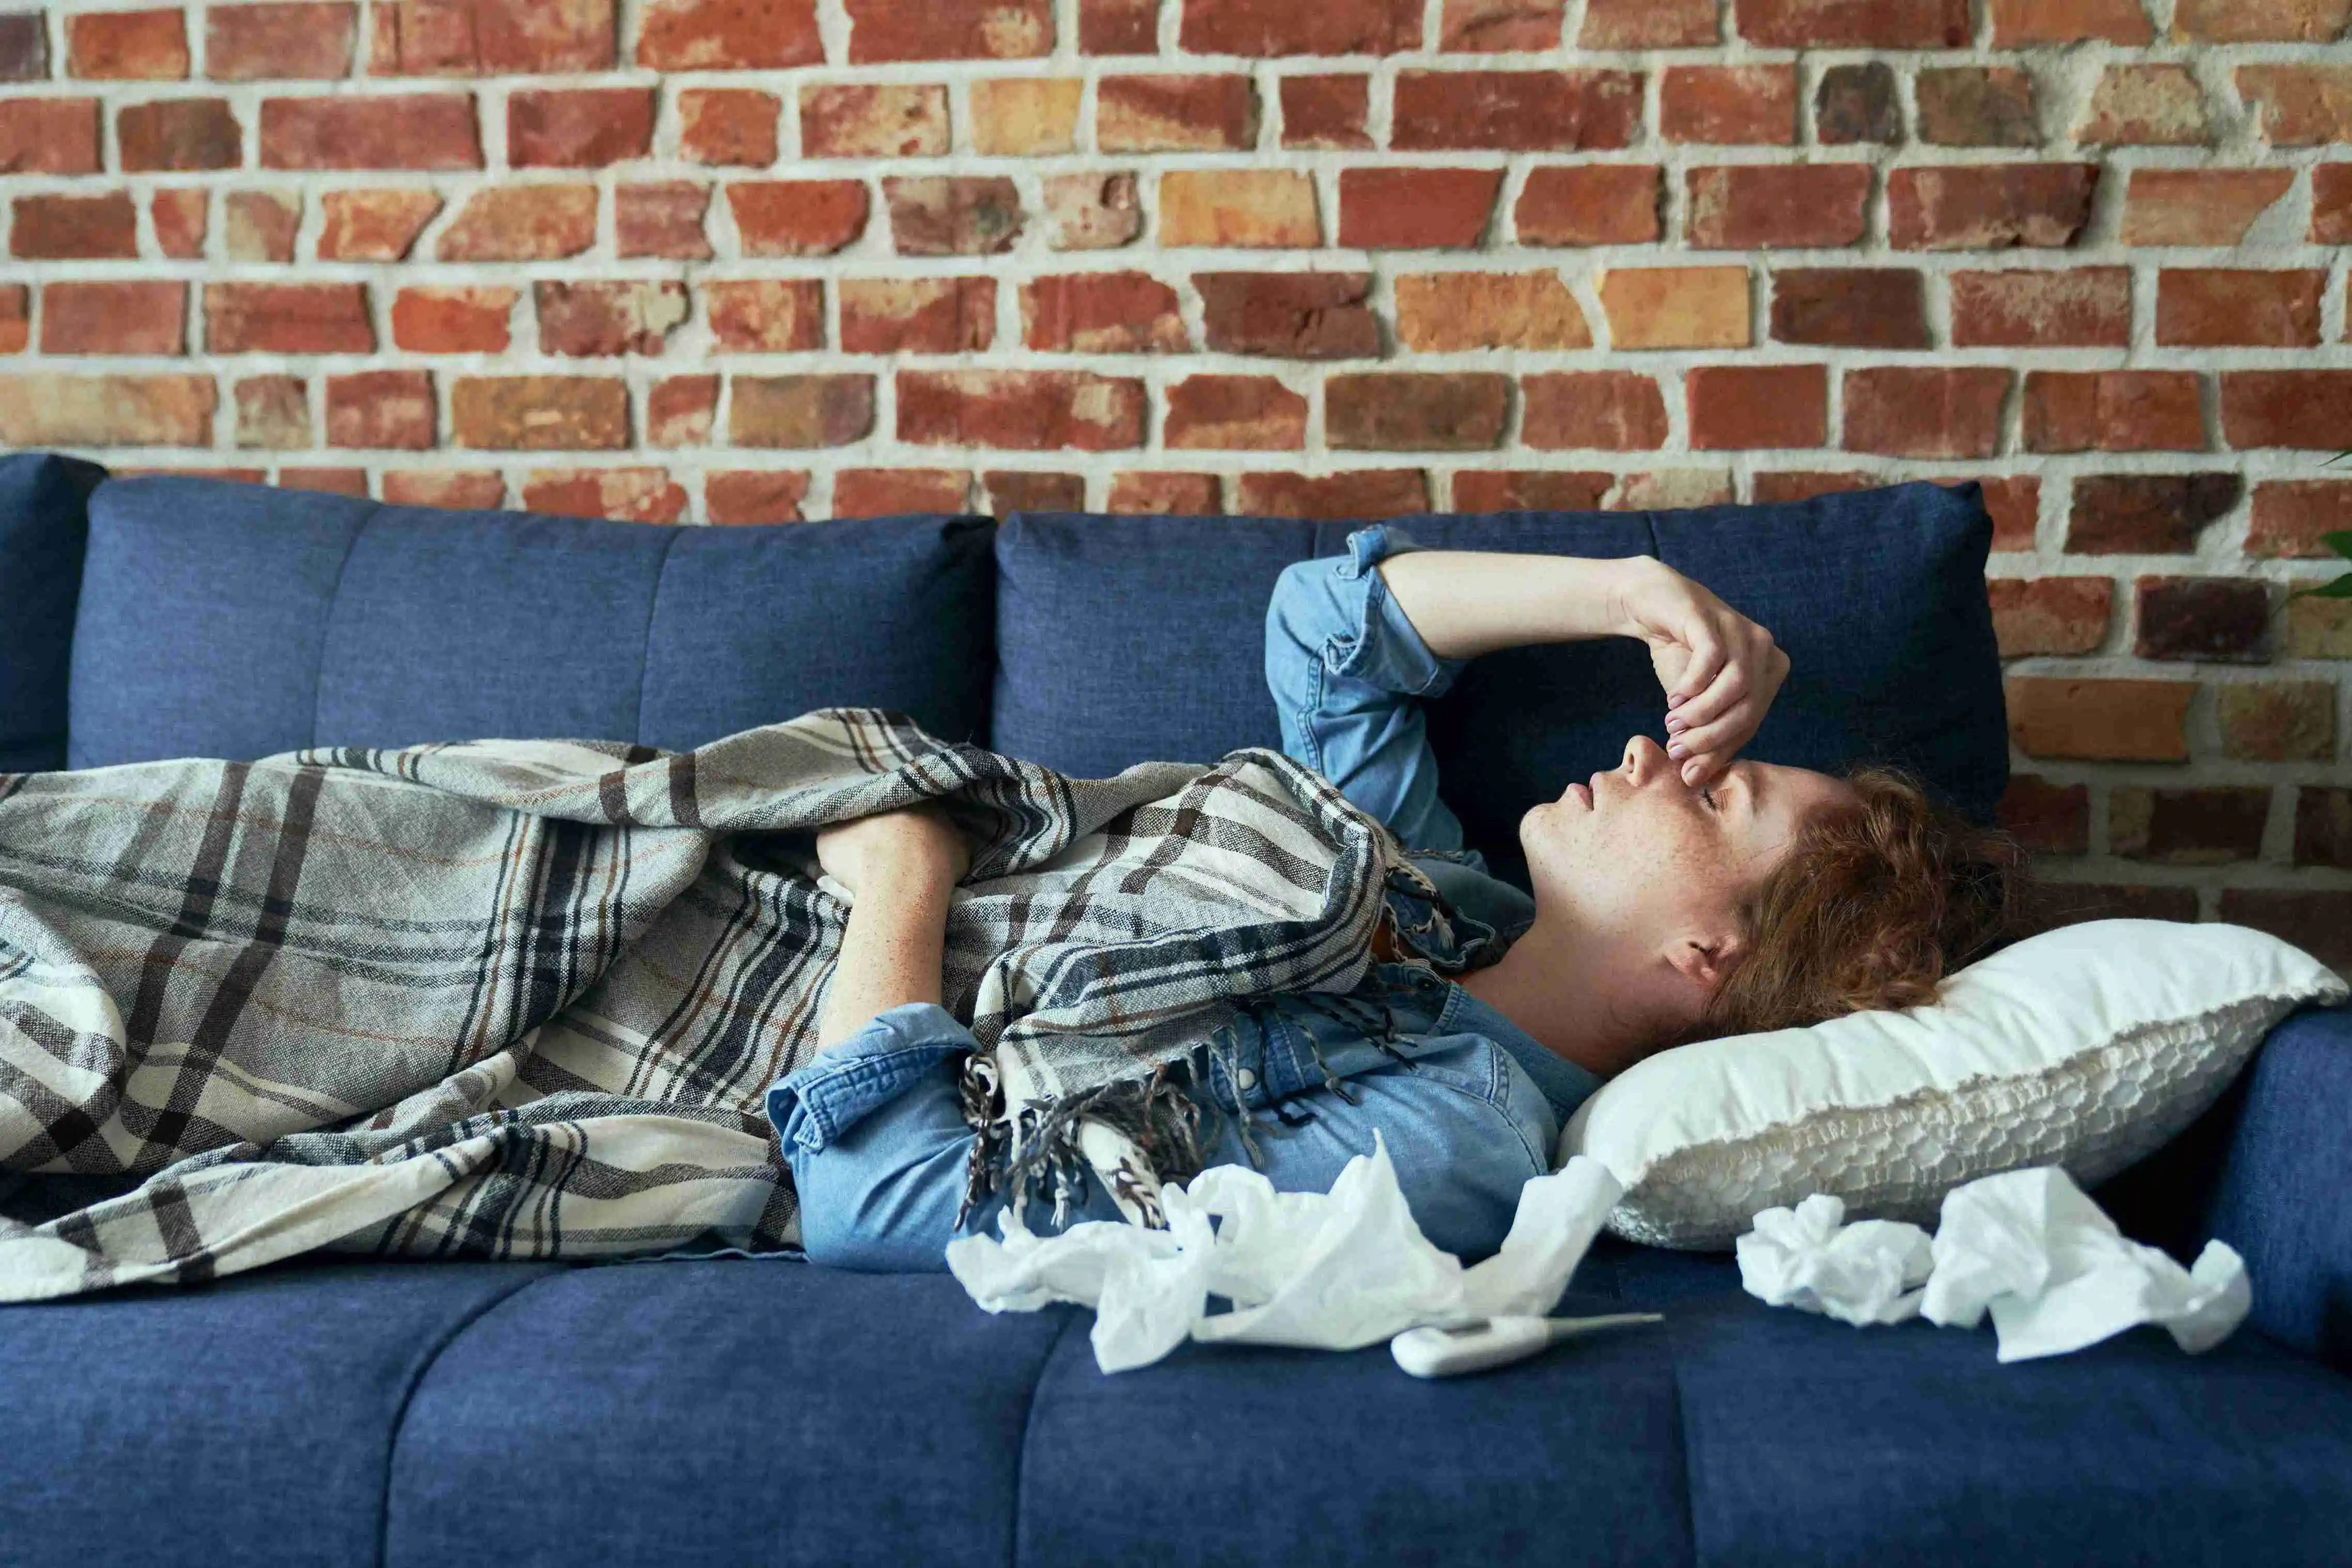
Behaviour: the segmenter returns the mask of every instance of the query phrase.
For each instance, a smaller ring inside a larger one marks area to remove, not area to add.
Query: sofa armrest
[[[2253,1290],[2252,1322],[2270,1336],[2352,1373],[2352,1007],[2304,1009],[2274,1027],[2247,1073],[2242,1108],[2221,1158],[2206,1211],[2207,1232],[2234,1247],[2245,1258]]]

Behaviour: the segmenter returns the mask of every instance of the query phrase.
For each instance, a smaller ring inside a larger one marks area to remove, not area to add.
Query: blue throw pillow
[[[29,452],[0,459],[0,772],[33,772],[65,767],[69,659],[76,608],[82,579],[89,495],[105,476],[105,469],[82,460]]]

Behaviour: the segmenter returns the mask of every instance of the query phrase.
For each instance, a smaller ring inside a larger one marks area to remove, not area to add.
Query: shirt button
[[[1246,1091],[1255,1086],[1257,1080],[1257,1074],[1251,1069],[1242,1068],[1234,1073],[1234,1082],[1240,1090]]]

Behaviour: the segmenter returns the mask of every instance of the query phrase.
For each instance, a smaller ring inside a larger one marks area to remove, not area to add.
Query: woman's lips
[[[1592,791],[1589,785],[1582,783],[1572,783],[1569,788],[1570,793],[1578,798],[1587,810],[1594,810],[1595,803]]]

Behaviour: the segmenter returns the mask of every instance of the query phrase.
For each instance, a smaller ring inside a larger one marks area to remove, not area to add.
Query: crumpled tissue
[[[1091,1342],[1099,1368],[1108,1374],[1156,1363],[1186,1339],[1352,1351],[1410,1329],[1500,1315],[1542,1315],[1554,1306],[1623,1189],[1601,1163],[1580,1155],[1559,1171],[1527,1181],[1509,1231],[1497,1254],[1468,1268],[1427,1240],[1412,1218],[1378,1130],[1373,1151],[1349,1160],[1327,1194],[1277,1191],[1262,1173],[1235,1164],[1209,1167],[1188,1184],[1166,1184],[1159,1196],[1168,1228],[1157,1231],[1122,1221],[1084,1221],[1053,1236],[1036,1236],[1010,1206],[999,1214],[999,1238],[961,1237],[946,1245],[948,1268],[980,1306],[990,1312],[1034,1311],[1057,1301],[1095,1308]],[[1209,1314],[1211,1295],[1228,1298],[1234,1310]]]
[[[1916,1315],[1941,1325],[1975,1328],[1990,1311],[1998,1338],[1998,1360],[2006,1363],[2073,1352],[2142,1323],[2164,1327],[2184,1352],[2199,1354],[2226,1340],[2251,1311],[2251,1288],[2242,1258],[2225,1243],[2210,1240],[2191,1268],[2184,1269],[2162,1249],[2130,1241],[2061,1167],[2042,1166],[2003,1173],[1963,1185],[1946,1195],[1933,1242],[1917,1227],[1880,1220],[1842,1226],[1843,1205],[1818,1193],[1792,1209],[1770,1208],[1755,1216],[1756,1229],[1736,1242],[1745,1288],[1769,1303],[1822,1312],[1850,1322],[1896,1322]]]

